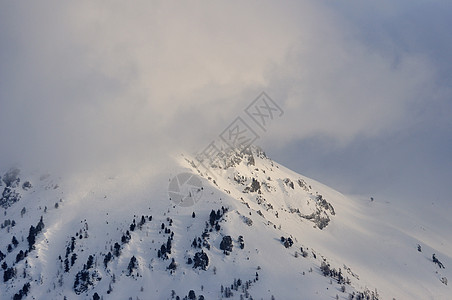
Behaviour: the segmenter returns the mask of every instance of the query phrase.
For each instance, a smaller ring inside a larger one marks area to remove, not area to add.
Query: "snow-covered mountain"
[[[1,195],[0,263],[3,277],[0,286],[0,299],[236,299],[450,299],[451,289],[447,284],[452,264],[450,229],[450,220],[424,220],[386,201],[346,196],[316,181],[298,174],[270,160],[261,149],[254,147],[245,151],[232,152],[206,169],[200,168],[194,156],[180,156],[167,165],[166,172],[156,172],[150,167],[136,170],[131,174],[93,174],[64,178],[16,168],[2,170],[0,183]]]

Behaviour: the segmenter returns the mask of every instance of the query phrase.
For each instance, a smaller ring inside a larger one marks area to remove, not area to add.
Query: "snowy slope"
[[[247,151],[232,153],[206,170],[199,167],[193,157],[183,155],[168,163],[167,173],[156,173],[150,165],[130,174],[84,174],[64,179],[22,169],[19,174],[2,170],[1,191],[7,190],[2,199],[0,250],[5,256],[0,262],[5,265],[0,291],[0,299],[21,299],[75,299],[93,299],[95,293],[105,299],[167,299],[189,297],[191,289],[197,298],[270,299],[347,299],[354,293],[356,299],[360,292],[381,299],[449,299],[450,286],[441,282],[441,278],[451,278],[449,268],[452,264],[450,231],[451,223],[447,218],[415,218],[421,213],[404,210],[384,201],[345,196],[313,180],[297,174],[267,158],[257,147]],[[175,176],[185,172],[195,174],[202,184],[199,201],[188,207],[177,205],[168,195],[168,185]],[[30,248],[30,227],[39,228],[41,215],[44,227],[34,231],[35,241]],[[431,260],[433,252],[446,268],[441,268]],[[171,253],[162,253],[162,244],[166,249],[170,243]],[[17,247],[12,244],[13,236],[18,240]]]

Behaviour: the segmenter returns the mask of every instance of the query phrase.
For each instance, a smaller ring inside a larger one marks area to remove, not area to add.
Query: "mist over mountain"
[[[71,3],[52,2],[0,2],[0,203],[1,299],[77,299],[88,298],[149,299],[194,298],[203,295],[206,299],[252,297],[256,299],[321,299],[362,295],[382,299],[447,299],[451,247],[448,238],[451,227],[452,130],[451,51],[452,5],[447,1],[380,1],[372,3],[357,2],[304,1],[196,2],[137,1],[132,3],[79,1]]]

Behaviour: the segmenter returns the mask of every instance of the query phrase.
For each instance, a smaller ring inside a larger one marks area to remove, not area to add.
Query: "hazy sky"
[[[65,170],[86,169],[115,165],[136,165],[144,161],[158,164],[167,153],[200,150],[219,134],[263,90],[284,109],[284,115],[273,123],[257,142],[276,160],[301,173],[313,177],[345,192],[378,195],[399,195],[446,200],[452,193],[449,182],[452,177],[452,91],[452,3],[448,1],[313,1],[232,1],[216,2],[208,1],[172,2],[166,1],[104,2],[80,1],[64,4],[58,1],[34,2],[0,1],[0,164],[5,167],[13,162],[51,168],[57,166]]]

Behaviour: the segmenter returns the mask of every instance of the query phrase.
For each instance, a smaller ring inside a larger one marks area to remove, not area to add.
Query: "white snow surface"
[[[0,229],[0,251],[7,256],[0,261],[15,270],[16,275],[6,281],[0,277],[0,299],[12,299],[26,283],[30,282],[30,291],[24,299],[91,299],[95,293],[105,299],[172,299],[172,289],[182,300],[191,290],[207,299],[226,298],[220,287],[229,288],[240,278],[242,285],[233,290],[231,299],[289,299],[337,299],[349,299],[350,295],[368,290],[380,299],[452,299],[450,286],[440,280],[452,279],[452,249],[450,209],[428,205],[411,207],[408,203],[398,204],[396,199],[377,199],[370,201],[370,196],[346,196],[314,180],[296,173],[266,157],[260,149],[253,147],[251,151],[231,155],[223,162],[206,170],[196,167],[195,158],[185,155],[175,158],[163,173],[155,174],[151,165],[127,174],[86,174],[64,179],[21,168],[20,181],[14,189],[22,197],[9,207],[0,209],[0,223],[15,220],[15,226],[7,225]],[[182,172],[193,173],[202,180],[202,196],[195,205],[187,207],[178,206],[168,198],[168,184],[173,177]],[[193,238],[201,238],[212,210],[222,212],[222,206],[227,210],[218,221],[219,230],[207,225],[209,249],[201,247],[210,260],[204,271],[186,262],[202,249],[192,247]],[[91,254],[95,262],[89,270],[100,278],[79,295],[74,292],[75,275],[83,269]],[[23,260],[16,263],[17,254],[28,249],[29,226],[36,226],[42,215],[45,226],[36,236],[34,247]],[[351,282],[338,284],[336,279],[323,275],[320,269],[323,260]],[[172,235],[161,229],[162,223],[173,233],[171,252],[166,259],[158,258],[158,250]],[[75,248],[68,256],[77,255],[75,262],[66,273],[63,260],[74,236]],[[120,255],[104,265],[104,258],[116,242],[121,246]],[[233,243],[232,251],[227,256],[219,247],[224,236],[231,236]],[[313,213],[330,220],[322,230],[314,221],[307,218]],[[128,266],[132,256],[137,257],[138,267],[129,275]],[[129,229],[135,218],[136,225],[143,215],[146,221],[141,228]],[[258,191],[245,191],[254,181],[260,182]],[[280,238],[292,238],[293,244],[286,249]],[[441,268],[431,260],[433,252],[446,268]],[[319,195],[331,205],[334,211],[319,203]],[[167,269],[173,257],[177,267],[173,272]],[[130,230],[130,241],[123,243],[121,237]],[[8,252],[13,236],[20,242]],[[27,190],[21,187],[28,180],[33,186]],[[243,236],[244,248],[240,248],[239,236]],[[0,192],[5,189],[6,183],[1,181]],[[250,284],[245,293],[244,285],[248,280]],[[8,170],[0,170],[2,178]],[[301,249],[308,255],[304,258]]]

